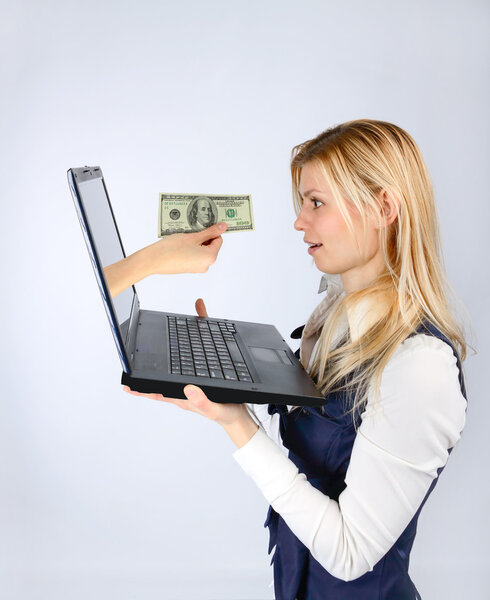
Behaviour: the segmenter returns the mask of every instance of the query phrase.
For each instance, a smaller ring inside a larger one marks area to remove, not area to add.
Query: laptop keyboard
[[[177,317],[167,316],[170,342],[171,362],[171,373],[240,381],[249,382],[253,381],[234,336],[236,332],[233,322],[225,322],[207,321],[195,318]]]

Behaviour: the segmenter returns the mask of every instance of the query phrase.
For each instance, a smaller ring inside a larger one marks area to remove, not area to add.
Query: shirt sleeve
[[[465,423],[466,400],[462,394],[458,378],[459,371],[451,347],[435,337],[420,334],[410,338],[401,344],[384,370],[377,406],[369,398],[358,430],[345,480],[347,486],[336,502],[312,486],[296,466],[266,434],[262,428],[246,444],[232,455],[260,489],[267,500],[318,562],[335,577],[348,581],[354,580],[372,569],[394,544],[416,513],[439,469],[447,463],[448,452],[458,441]]]
[[[269,438],[275,442],[286,456],[288,455],[288,450],[283,446],[279,428],[280,424],[280,418],[279,414],[275,413],[271,416],[268,412],[268,405],[264,404],[246,404],[247,410],[257,424]]]

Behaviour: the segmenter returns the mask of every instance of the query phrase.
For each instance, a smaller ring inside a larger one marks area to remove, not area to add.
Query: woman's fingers
[[[150,394],[138,392],[132,390],[127,386],[123,386],[123,391],[136,396],[146,397],[152,400],[165,401],[176,405],[184,409],[188,409],[188,400],[173,398],[165,397],[161,394],[153,393],[148,393]]]
[[[208,315],[206,307],[202,298],[200,298],[196,300],[195,304],[195,308],[198,316],[201,317],[208,317]]]
[[[187,384],[183,390],[187,400],[165,397],[160,394],[148,394],[132,391],[128,386],[123,386],[123,390],[133,395],[146,397],[153,400],[157,400],[167,402],[175,405],[183,409],[203,416],[223,426],[230,425],[244,418],[244,410],[246,414],[246,407],[242,404],[224,404],[214,402],[208,398],[202,389],[192,384]]]
[[[183,390],[187,399],[181,399],[164,397],[162,394],[152,393],[142,393],[131,390],[128,386],[123,386],[124,391],[133,395],[149,398],[149,399],[167,402],[175,405],[183,409],[198,413],[209,418],[213,418],[210,412],[214,410],[213,406],[210,401],[204,393],[201,388],[193,385],[187,385]]]

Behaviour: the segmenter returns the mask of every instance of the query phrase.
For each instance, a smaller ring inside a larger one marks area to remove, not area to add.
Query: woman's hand
[[[199,387],[192,385],[186,385],[183,390],[187,400],[172,398],[167,398],[160,394],[145,394],[133,391],[128,386],[123,386],[123,390],[133,395],[145,397],[151,399],[166,402],[172,404],[182,409],[196,413],[216,422],[223,427],[237,447],[241,448],[256,434],[258,427],[248,411],[245,404],[224,404],[212,402]],[[234,393],[230,390],[230,394]]]
[[[149,274],[203,273],[215,262],[223,241],[221,235],[227,229],[227,223],[221,222],[200,232],[186,233],[177,233],[166,237],[144,248],[141,252],[145,253],[147,266]]]
[[[183,390],[187,399],[169,398],[157,393],[149,394],[142,393],[130,390],[128,386],[123,386],[123,390],[131,394],[169,403],[174,405],[182,409],[197,413],[225,427],[227,427],[235,425],[248,414],[245,405],[241,404],[226,404],[211,402],[199,387],[192,385],[186,385]],[[230,394],[234,393],[230,390]]]

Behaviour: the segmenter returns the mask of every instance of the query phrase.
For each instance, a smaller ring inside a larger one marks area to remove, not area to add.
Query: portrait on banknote
[[[200,231],[214,225],[218,219],[218,211],[213,201],[208,197],[204,196],[200,196],[190,203],[188,207],[187,216],[188,222],[193,231]]]

